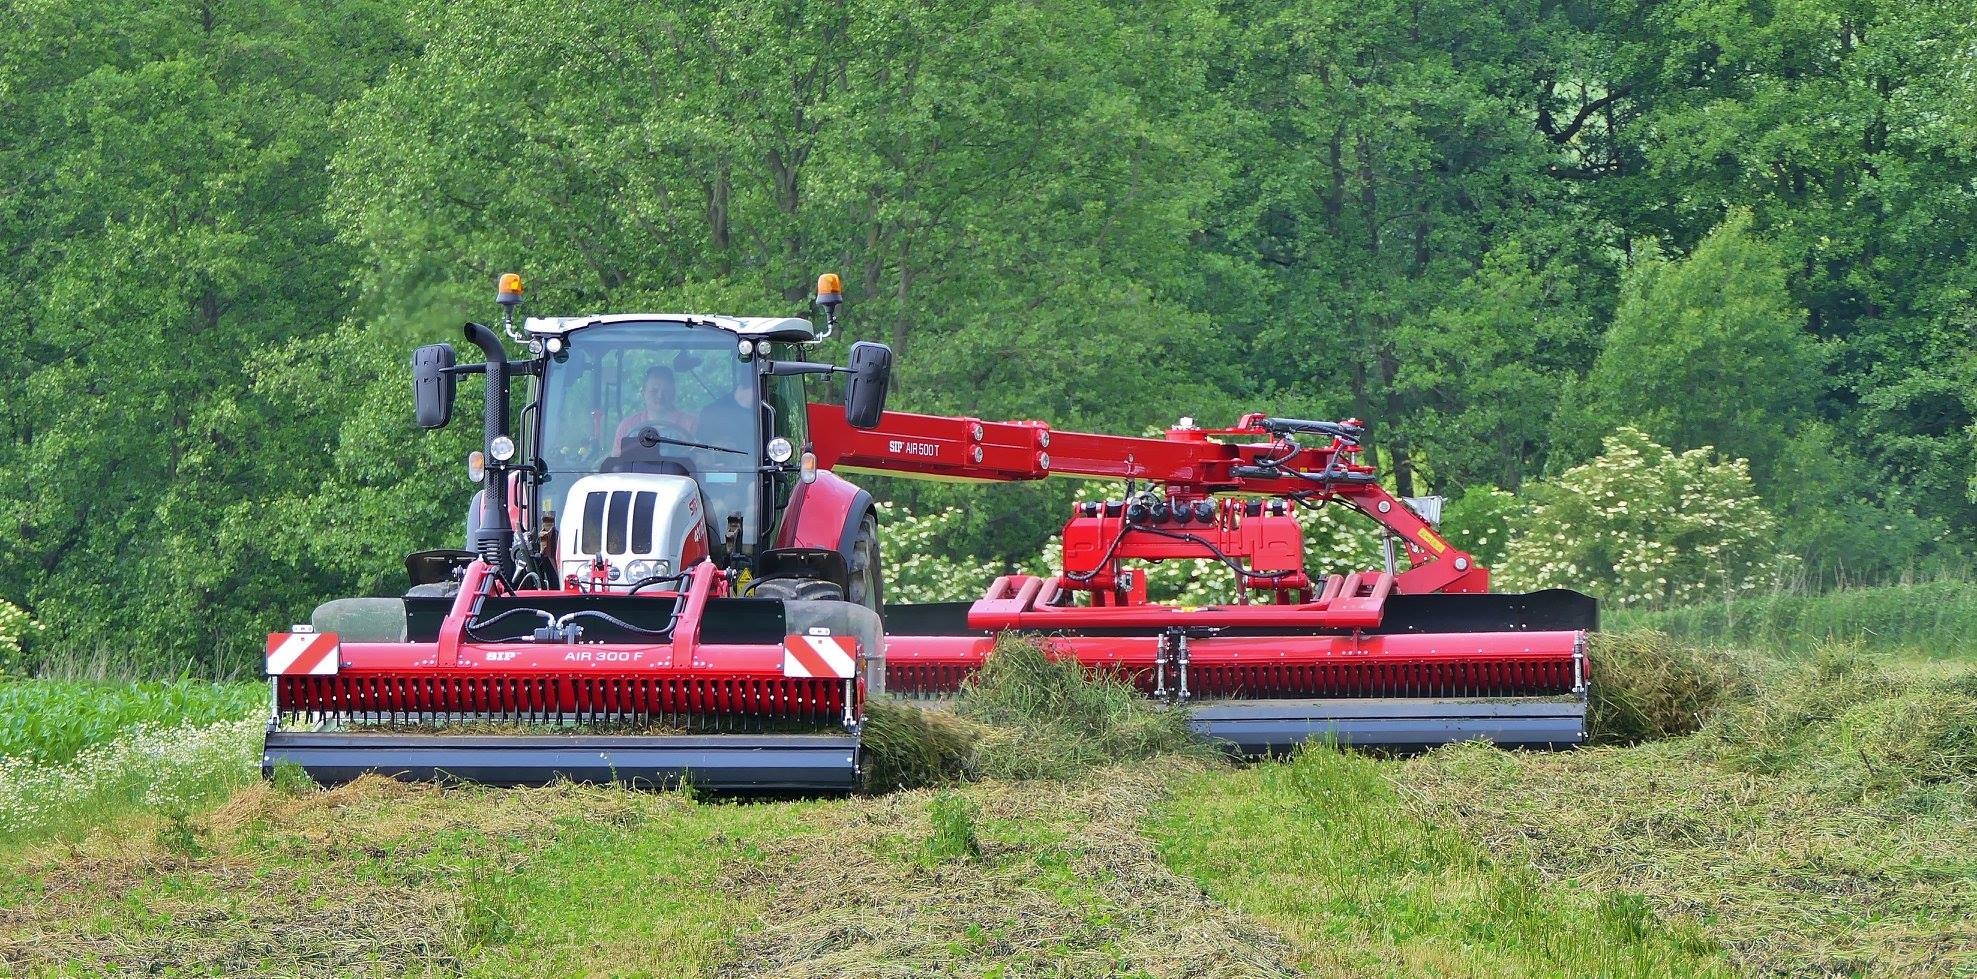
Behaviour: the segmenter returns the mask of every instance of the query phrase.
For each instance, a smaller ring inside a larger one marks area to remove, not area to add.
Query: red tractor
[[[372,772],[514,785],[566,779],[755,790],[847,791],[857,783],[863,704],[871,695],[949,695],[990,655],[998,636],[1021,633],[1188,711],[1198,731],[1248,754],[1278,751],[1315,737],[1408,750],[1477,737],[1515,746],[1564,746],[1582,741],[1586,690],[1584,635],[1598,620],[1593,600],[1573,592],[1489,594],[1487,573],[1358,462],[1360,424],[1248,416],[1226,429],[1178,425],[1157,439],[1056,432],[1046,425],[885,412],[891,351],[856,342],[844,367],[804,358],[834,331],[840,298],[835,275],[819,280],[825,330],[804,319],[642,314],[512,320],[521,281],[503,276],[504,328],[529,354],[515,360],[494,329],[467,324],[483,362],[458,364],[450,344],[421,348],[412,359],[419,422],[429,429],[448,424],[460,374],[485,374],[484,448],[469,466],[484,483],[469,520],[469,548],[412,554],[405,597],[331,600],[308,625],[268,639],[275,698],[263,767],[294,763],[324,783]],[[835,474],[837,469],[1001,482],[1067,476],[1129,481],[1124,498],[1077,503],[1066,527],[1057,575],[998,577],[975,602],[886,606],[872,496]],[[1319,577],[1307,571],[1298,509],[1339,504],[1368,516],[1387,533],[1387,567]],[[1141,564],[1203,558],[1228,568],[1229,603],[1188,608],[1152,601]],[[809,401],[804,381],[844,375],[842,404]],[[508,402],[516,382],[524,389],[519,413]]]

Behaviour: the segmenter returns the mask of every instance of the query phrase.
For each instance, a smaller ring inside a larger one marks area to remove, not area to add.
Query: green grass
[[[1200,881],[1209,894],[1275,928],[1295,946],[1299,966],[1323,975],[1506,977],[1543,976],[1666,977],[1731,975],[1718,950],[1691,925],[1659,923],[1645,904],[1623,892],[1601,893],[1548,884],[1520,862],[1495,859],[1453,829],[1413,816],[1388,779],[1388,764],[1316,746],[1288,761],[1190,778],[1148,824],[1168,864]]]
[[[1606,630],[1655,629],[1687,641],[1762,651],[1790,658],[1822,642],[1854,643],[1869,649],[1933,658],[1969,659],[1977,656],[1977,582],[1947,580],[1913,585],[1846,589],[1813,595],[1784,593],[1649,612],[1616,609],[1605,612]]]
[[[263,721],[253,719],[169,728],[144,726],[85,749],[64,762],[38,763],[22,758],[0,758],[0,849],[45,840],[72,840],[136,814],[184,814],[202,811],[226,800],[237,790],[260,780],[259,752]]]
[[[145,682],[18,680],[0,682],[0,754],[45,763],[67,761],[92,745],[103,743],[142,726],[173,727],[235,720],[267,710],[267,687],[260,684],[221,684],[197,681]]]
[[[934,787],[840,800],[736,804],[568,785],[539,790],[442,789],[372,780],[326,793],[291,777],[261,785],[255,765],[259,723],[134,729],[52,763],[0,758],[0,970],[32,975],[401,974],[444,976],[941,974],[1015,976],[1321,975],[1470,976],[1950,975],[1977,972],[1977,677],[1954,656],[1924,665],[1844,644],[1800,642],[1789,661],[1687,649],[1657,637],[1613,636],[1597,650],[1593,676],[1611,688],[1599,707],[1623,747],[1528,755],[1466,745],[1403,761],[1311,749],[1289,762],[1233,767],[1177,736],[1177,717],[1026,646],[970,691],[955,715],[904,708],[876,738],[897,740],[893,783]]]

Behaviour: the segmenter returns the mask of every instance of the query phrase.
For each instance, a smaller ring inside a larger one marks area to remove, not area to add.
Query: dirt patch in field
[[[71,854],[22,869],[40,884],[0,904],[0,964],[13,974],[49,973],[267,975],[347,976],[427,975],[452,971],[462,917],[459,901],[451,895],[345,879],[326,880],[291,868],[268,867],[230,858],[181,856],[138,846],[138,852],[116,855]]]
[[[739,956],[716,974],[725,977],[891,976],[945,974],[961,966],[972,975],[1275,977],[1297,975],[1291,950],[1279,937],[1207,897],[1198,885],[1165,869],[1154,846],[1137,831],[1177,768],[1192,770],[1199,762],[1180,760],[1097,772],[1081,782],[983,782],[948,792],[910,791],[820,811],[816,831],[761,846],[756,857],[732,868],[731,890],[772,910],[740,942]]]

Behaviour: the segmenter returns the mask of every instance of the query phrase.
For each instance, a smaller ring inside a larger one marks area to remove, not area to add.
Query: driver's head
[[[664,410],[671,410],[674,401],[675,381],[673,373],[667,366],[655,365],[645,373],[642,386],[642,403],[647,415],[655,415]]]

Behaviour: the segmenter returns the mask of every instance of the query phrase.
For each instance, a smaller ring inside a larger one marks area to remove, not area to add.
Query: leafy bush
[[[882,561],[888,602],[909,603],[975,600],[997,576],[1014,572],[1041,575],[1054,574],[1061,557],[1060,543],[1054,538],[1041,553],[1015,566],[955,550],[968,515],[956,507],[925,514],[912,514],[890,503],[880,504]],[[1378,531],[1367,519],[1339,505],[1298,512],[1305,533],[1307,570],[1313,577],[1378,567],[1383,559]],[[1195,606],[1229,603],[1235,599],[1233,573],[1220,561],[1204,559],[1164,561],[1137,565],[1147,576],[1148,594],[1153,600]]]
[[[1513,493],[1491,486],[1479,486],[1471,489],[1445,505],[1441,531],[1452,544],[1468,552],[1486,568],[1499,568],[1504,562],[1513,525],[1524,511],[1526,503]]]
[[[23,659],[22,641],[29,635],[43,629],[43,625],[24,610],[10,602],[0,598],[0,679],[4,679],[10,671],[18,668]]]
[[[1776,519],[1761,505],[1744,460],[1717,461],[1708,446],[1676,454],[1633,427],[1623,427],[1604,439],[1605,452],[1592,461],[1529,487],[1530,509],[1517,518],[1501,577],[1512,588],[1571,587],[1621,605],[1663,605],[1752,592],[1768,582],[1778,560],[1771,547]]]

